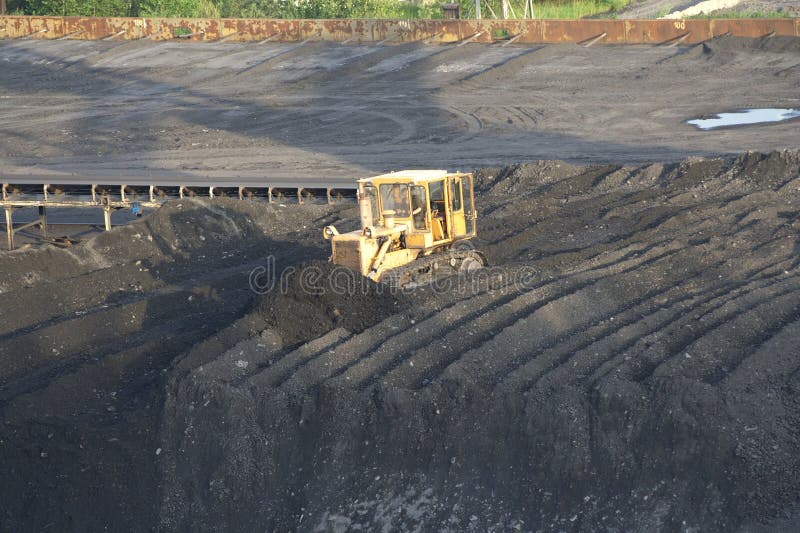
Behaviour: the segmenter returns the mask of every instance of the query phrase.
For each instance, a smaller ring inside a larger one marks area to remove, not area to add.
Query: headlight
[[[332,226],[326,226],[323,230],[323,237],[327,240],[331,239],[333,236],[338,235],[338,231]]]
[[[366,227],[363,232],[364,236],[368,238],[372,238],[373,232],[371,227]]]

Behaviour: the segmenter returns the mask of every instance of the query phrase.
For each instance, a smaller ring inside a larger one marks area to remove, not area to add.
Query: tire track
[[[637,345],[651,343],[650,339],[669,328],[676,319],[694,314],[697,309],[730,290],[730,285],[725,283],[710,290],[703,281],[701,272],[699,272],[687,282],[696,289],[685,288],[686,282],[666,291],[663,295],[650,298],[650,302],[641,302],[628,312],[632,320],[614,318],[618,325],[614,330],[602,337],[596,337],[591,329],[585,333],[592,339],[587,343],[572,348],[570,357],[545,373],[534,382],[530,382],[524,389],[524,394],[529,394],[539,381],[544,381],[548,374],[554,374],[553,378],[546,381],[583,385],[591,375],[614,360],[625,361],[637,356],[630,351]],[[519,378],[511,374],[507,380],[513,384],[520,383],[506,388],[515,391],[524,387],[524,370]],[[568,369],[562,365],[568,361],[573,361],[573,366]],[[666,297],[666,295],[675,291],[679,296]],[[643,307],[648,313],[638,311]],[[610,368],[605,374],[610,373],[614,368]],[[724,261],[720,261],[716,266],[720,266]],[[605,354],[609,356],[604,358],[601,354]]]
[[[597,309],[587,297],[593,287],[604,282],[610,274],[598,271],[594,276],[583,276],[564,287],[562,283],[554,283],[534,294],[527,293],[526,297],[534,300],[531,306],[505,320],[501,317],[498,321],[502,326],[497,333],[489,332],[476,338],[473,345],[444,357],[439,354],[426,354],[430,362],[415,363],[413,369],[402,367],[401,374],[405,377],[392,385],[407,386],[417,390],[425,387],[421,381],[433,382],[435,377],[443,376],[448,370],[460,365],[470,367],[459,372],[467,372],[473,381],[479,377],[490,380],[491,376],[499,376],[506,372],[506,366],[513,364],[513,360],[524,350],[519,340],[545,337],[550,329],[562,331],[565,326],[553,308],[575,305],[579,310],[576,314],[583,313],[589,316],[611,311]],[[665,252],[653,258],[641,257],[630,261],[635,263],[624,267],[618,264],[608,269],[616,276],[624,276],[647,264],[666,260],[679,251],[675,250]],[[484,352],[491,352],[494,346],[501,346],[505,349],[496,349],[497,357],[487,360]],[[536,334],[531,334],[531,329],[539,314],[546,315],[540,319]],[[581,327],[576,316],[571,316],[572,329]],[[507,309],[501,308],[496,311],[502,317],[509,314]],[[491,374],[486,374],[489,367]],[[497,363],[502,359],[502,364]]]
[[[787,280],[778,280],[773,284],[767,284],[763,287],[750,287],[746,284],[740,289],[726,293],[711,301],[709,306],[703,309],[701,313],[684,318],[663,331],[663,336],[667,337],[671,334],[676,334],[677,338],[651,347],[638,357],[637,366],[633,366],[627,374],[630,380],[641,383],[657,373],[659,368],[675,358],[685,354],[689,346],[709,332],[739,315],[747,313],[749,308],[742,310],[737,307],[742,305],[741,300],[751,297],[753,292],[781,284]],[[778,291],[764,296],[756,304],[768,301],[772,298],[794,291],[793,287],[783,292]],[[605,375],[609,374],[612,369],[602,372],[602,368],[591,381],[596,381]],[[700,328],[688,326],[691,324],[702,324]],[[708,322],[708,317],[715,317],[712,322]]]

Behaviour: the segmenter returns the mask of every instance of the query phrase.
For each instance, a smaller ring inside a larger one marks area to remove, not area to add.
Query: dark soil
[[[395,294],[368,281],[353,285],[346,298],[334,282],[320,230],[327,223],[350,229],[358,218],[354,205],[281,207],[229,200],[172,202],[150,217],[69,249],[0,254],[3,301],[0,337],[0,529],[5,530],[361,530],[793,530],[800,526],[800,275],[798,255],[800,156],[796,150],[640,166],[579,166],[549,161],[478,171],[479,246],[494,267],[476,277]],[[267,264],[288,281],[261,296],[250,289],[249,271]]]
[[[273,290],[267,293],[260,306],[260,311],[265,320],[266,326],[279,334],[284,344],[288,346],[320,336],[337,327],[341,327],[353,333],[358,333],[407,308],[402,301],[402,294],[394,294],[385,286],[374,282],[353,271],[327,262],[315,261],[300,264],[290,270],[285,271]]]

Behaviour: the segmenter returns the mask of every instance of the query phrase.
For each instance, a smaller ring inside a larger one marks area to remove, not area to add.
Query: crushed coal
[[[148,218],[67,249],[32,250],[0,255],[4,305],[0,333],[0,513],[4,529],[357,530],[794,530],[800,523],[800,367],[799,152],[786,150],[634,166],[572,164],[548,161],[478,171],[479,248],[507,273],[531,268],[540,273],[534,284],[517,285],[511,275],[501,284],[469,291],[421,289],[397,297],[369,281],[344,295],[333,289],[320,227],[358,220],[354,204],[282,207],[228,200],[169,204]],[[277,271],[321,273],[309,290],[299,275],[288,276],[285,289],[260,295],[249,287],[250,273],[272,257]]]
[[[275,282],[260,304],[260,310],[267,326],[279,333],[285,344],[290,345],[313,339],[337,327],[344,328],[353,333],[358,333],[391,316],[402,312],[407,306],[401,291],[395,291],[382,284],[374,282],[349,269],[324,261],[313,261],[299,264],[279,274]]]

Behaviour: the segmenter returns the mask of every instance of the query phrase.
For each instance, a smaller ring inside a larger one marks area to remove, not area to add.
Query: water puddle
[[[736,112],[724,113],[719,113],[713,118],[687,120],[687,124],[691,124],[702,130],[709,130],[724,127],[777,122],[784,121],[800,117],[800,109],[764,108],[757,109],[748,109]]]

